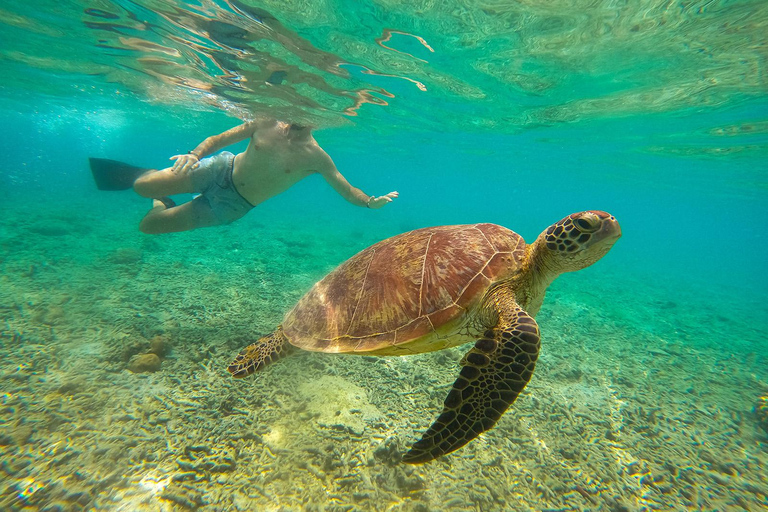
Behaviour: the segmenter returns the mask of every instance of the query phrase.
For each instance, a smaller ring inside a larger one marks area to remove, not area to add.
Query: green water
[[[767,271],[768,109],[765,61],[768,5],[764,2],[371,2],[99,1],[4,3],[0,8],[0,113],[2,125],[0,340],[0,510],[607,510],[759,510],[768,507],[768,344]],[[555,281],[537,318],[542,334],[542,353],[531,383],[495,427],[461,449],[426,465],[408,466],[398,460],[438,415],[468,346],[411,357],[356,357],[307,353],[284,359],[245,381],[232,380],[225,367],[243,346],[272,331],[301,295],[339,263],[384,238],[425,226],[487,222],[505,225],[531,242],[549,225],[571,213],[589,209],[606,210],[618,218],[624,235],[601,262]],[[111,158],[153,167],[244,120],[264,115],[316,125],[315,137],[351,183],[371,195],[398,189],[401,197],[382,210],[371,211],[347,204],[318,176],[312,176],[228,226],[162,236],[143,235],[136,229],[150,202],[130,192],[97,192],[87,166],[87,156]],[[131,360],[151,350],[162,356],[159,372],[130,372]],[[276,70],[285,72],[282,83],[268,82]]]

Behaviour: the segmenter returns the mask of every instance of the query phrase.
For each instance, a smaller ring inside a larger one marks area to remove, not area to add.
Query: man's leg
[[[139,227],[140,231],[147,234],[158,234],[185,231],[222,224],[211,209],[207,199],[203,196],[199,196],[192,200],[179,206],[167,207],[161,200],[155,199],[153,203],[153,207],[142,220]]]
[[[158,198],[170,195],[185,193],[191,193],[195,192],[192,182],[190,173],[174,173],[170,167],[162,170],[152,170],[145,173],[135,180],[133,188],[135,192],[144,197],[151,198]]]

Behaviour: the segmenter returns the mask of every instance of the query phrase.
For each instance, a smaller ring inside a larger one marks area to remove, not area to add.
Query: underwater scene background
[[[483,1],[79,1],[28,3],[10,0],[0,6],[0,198],[0,314],[0,510],[245,510],[374,511],[761,510],[768,508],[768,272],[768,111],[766,62],[768,2],[752,1],[533,2]],[[554,281],[537,319],[543,335],[541,356],[529,386],[493,428],[456,452],[424,465],[404,465],[399,458],[439,414],[467,346],[407,358],[300,353],[245,380],[232,380],[225,367],[241,347],[272,331],[309,287],[344,260],[383,238],[425,226],[490,222],[506,226],[532,242],[543,229],[572,212],[605,209],[618,218],[624,235],[599,263]],[[136,226],[151,204],[132,192],[97,192],[87,166],[89,155],[158,168],[203,140],[258,115],[314,124],[316,138],[352,184],[373,195],[399,190],[401,197],[380,211],[346,204],[318,175],[307,179],[230,225],[162,236],[143,235]],[[149,369],[137,363],[148,353],[161,363]]]

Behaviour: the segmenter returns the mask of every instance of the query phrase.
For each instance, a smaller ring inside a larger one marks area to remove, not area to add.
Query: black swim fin
[[[141,168],[117,161],[108,159],[96,158],[89,158],[90,167],[98,189],[114,191],[117,190],[126,190],[132,188],[134,183],[137,178],[149,169]]]
[[[272,85],[281,85],[287,76],[287,72],[282,70],[278,70],[271,73],[270,75],[266,80],[266,82]]]

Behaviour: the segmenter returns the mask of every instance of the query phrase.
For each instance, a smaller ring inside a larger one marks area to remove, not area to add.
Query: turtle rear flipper
[[[462,359],[462,369],[444,403],[443,412],[403,458],[403,462],[414,464],[426,462],[458,449],[494,425],[527,384],[533,373],[539,350],[539,329],[536,321],[514,302],[511,308],[499,312],[498,324],[488,331]]]
[[[227,369],[234,377],[239,378],[245,377],[261,369],[267,365],[279,359],[292,352],[293,347],[288,341],[280,326],[278,329],[272,333],[259,339],[258,341],[244,348],[229,365]]]

